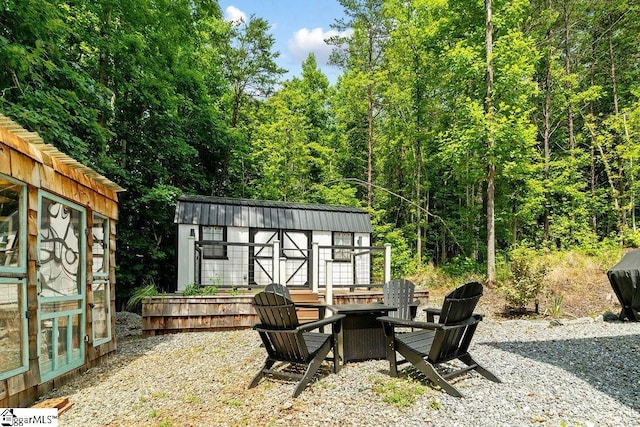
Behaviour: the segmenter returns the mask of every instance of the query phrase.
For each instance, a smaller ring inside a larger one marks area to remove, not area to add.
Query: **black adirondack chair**
[[[397,307],[397,310],[389,312],[389,316],[407,320],[412,320],[416,318],[418,305],[420,304],[414,300],[414,294],[415,286],[410,280],[404,279],[393,279],[383,285],[383,303],[390,306]]]
[[[409,321],[388,316],[377,318],[383,323],[387,344],[387,357],[390,363],[390,376],[398,376],[396,351],[430,380],[452,396],[461,397],[461,393],[446,380],[474,370],[493,382],[502,382],[495,375],[478,364],[469,353],[468,349],[482,315],[472,313],[482,293],[482,284],[474,282],[459,287],[447,295],[441,309],[435,310],[427,309],[427,319],[433,319],[437,314],[439,318],[437,323],[432,321],[424,322]],[[437,369],[438,365],[456,359],[461,361],[467,366],[442,375]],[[395,327],[409,327],[414,328],[413,332],[396,333]]]
[[[252,304],[261,322],[253,327],[258,331],[268,355],[262,368],[249,384],[248,388],[255,387],[266,374],[285,379],[297,379],[298,383],[293,393],[294,398],[298,396],[313,378],[321,364],[327,357],[330,351],[333,350],[333,372],[338,373],[340,364],[338,358],[338,353],[335,349],[336,337],[339,332],[343,315],[337,315],[311,322],[300,324],[296,313],[295,306],[292,300],[280,294],[269,292],[262,292],[255,295]],[[330,324],[332,325],[332,334],[309,332]],[[292,369],[286,369],[292,365],[307,365],[304,374],[299,373]],[[277,369],[272,369],[277,362],[285,362]]]

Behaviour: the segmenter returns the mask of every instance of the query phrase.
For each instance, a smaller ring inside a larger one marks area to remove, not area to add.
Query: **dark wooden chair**
[[[495,375],[478,364],[469,353],[468,349],[478,324],[483,316],[472,313],[482,293],[482,284],[473,281],[454,290],[446,296],[442,308],[437,310],[427,309],[427,318],[433,320],[426,322],[409,321],[388,316],[377,318],[383,323],[387,344],[387,355],[390,365],[390,376],[398,376],[396,351],[430,380],[452,396],[461,397],[461,393],[446,380],[474,370],[493,382],[501,382]],[[442,375],[437,369],[438,365],[457,359],[461,361],[467,366]],[[396,327],[412,327],[415,331],[399,333],[395,332]],[[433,322],[435,315],[439,317],[437,323]]]
[[[397,309],[389,313],[389,316],[407,320],[412,320],[416,318],[419,302],[414,301],[414,296],[415,286],[410,280],[404,279],[393,279],[383,285],[383,303],[390,306],[397,307]]]
[[[289,289],[285,286],[281,284],[277,283],[272,283],[268,285],[264,288],[265,293],[266,292],[271,292],[279,294],[291,299],[291,297]]]
[[[248,388],[255,387],[266,374],[285,379],[297,379],[298,383],[293,393],[294,398],[298,396],[313,378],[321,364],[327,357],[330,351],[333,350],[333,372],[338,373],[340,365],[335,345],[340,328],[343,315],[336,315],[311,322],[300,324],[296,313],[295,306],[292,300],[278,293],[262,292],[255,295],[252,304],[261,322],[253,327],[258,331],[268,355],[262,368],[249,384]],[[332,325],[332,334],[327,334],[313,331],[329,324]],[[304,374],[299,373],[292,369],[286,369],[292,365],[307,365]],[[284,366],[274,369],[275,362],[284,362]]]

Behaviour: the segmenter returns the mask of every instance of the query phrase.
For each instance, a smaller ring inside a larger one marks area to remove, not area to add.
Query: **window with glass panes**
[[[347,246],[351,247],[353,244],[353,234],[346,232],[333,232],[333,246]],[[333,248],[333,260],[340,262],[350,262],[351,258],[352,248]]]
[[[219,226],[202,226],[200,232],[200,241],[219,242],[226,242],[226,228]],[[217,245],[214,243],[209,243],[207,244],[203,244],[202,248],[203,258],[226,258],[227,254],[226,245]]]

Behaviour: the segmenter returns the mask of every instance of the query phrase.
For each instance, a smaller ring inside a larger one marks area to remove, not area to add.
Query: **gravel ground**
[[[640,324],[587,318],[568,321],[516,320],[501,321],[486,319],[478,327],[471,350],[476,360],[501,378],[504,383],[496,384],[470,372],[454,381],[464,398],[455,398],[424,384],[410,367],[403,369],[400,379],[389,378],[387,361],[371,361],[347,364],[337,375],[331,374],[328,366],[314,383],[296,399],[290,398],[295,383],[266,379],[250,391],[245,387],[261,366],[266,354],[255,331],[185,333],[141,339],[137,325],[140,320],[131,314],[119,316],[117,331],[120,335],[117,354],[106,362],[52,393],[46,397],[68,397],[74,404],[73,408],[60,416],[60,426],[291,426],[631,426],[640,425]],[[397,404],[387,402],[395,390],[400,397]]]

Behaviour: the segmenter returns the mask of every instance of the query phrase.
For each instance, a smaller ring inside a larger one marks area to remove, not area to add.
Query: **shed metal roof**
[[[186,195],[179,197],[173,222],[181,224],[240,227],[274,229],[334,231],[372,233],[369,213],[364,210],[354,207],[256,200]]]

